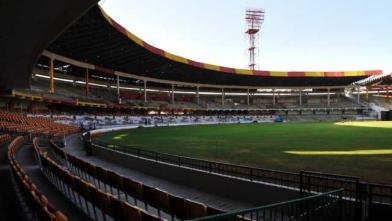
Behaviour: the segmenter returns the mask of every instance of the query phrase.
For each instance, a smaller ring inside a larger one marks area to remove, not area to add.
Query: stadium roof
[[[70,27],[49,46],[47,50],[56,54],[95,65],[95,70],[113,74],[117,71],[150,78],[180,82],[188,82],[197,84],[250,86],[271,87],[291,87],[314,86],[345,86],[371,75],[382,74],[381,70],[334,72],[285,72],[238,69],[224,67],[193,61],[170,53],[150,45],[139,38],[127,30],[111,18],[97,5],[93,7],[83,16]],[[73,71],[76,75],[84,70],[76,69]]]
[[[28,87],[31,74],[34,67],[43,50],[61,34],[68,26],[72,24],[89,9],[97,4],[98,0],[62,0],[18,1],[9,0],[5,1],[0,1],[0,57],[0,91],[5,92],[11,89]]]

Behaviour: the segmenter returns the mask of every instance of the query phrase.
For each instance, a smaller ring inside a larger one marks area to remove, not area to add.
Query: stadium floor
[[[80,140],[79,135],[72,135],[67,138],[67,144],[65,150],[69,153],[82,158],[82,159],[91,163],[97,165],[113,170],[122,175],[133,179],[143,183],[166,191],[173,194],[189,199],[203,203],[221,210],[228,211],[236,209],[242,209],[249,208],[260,205],[253,205],[249,203],[245,202],[241,202],[234,200],[215,195],[212,193],[207,193],[199,190],[174,183],[166,180],[151,176],[145,174],[138,171],[136,169],[126,168],[122,165],[112,162],[106,161],[94,156],[86,156],[83,146],[82,142]]]

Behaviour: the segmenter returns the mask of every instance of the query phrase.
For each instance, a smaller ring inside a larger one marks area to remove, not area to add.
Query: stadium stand
[[[22,134],[26,133],[34,136],[40,134],[44,134],[50,136],[62,136],[62,135],[74,133],[79,131],[77,127],[69,126],[62,124],[57,124],[46,118],[42,118],[36,117],[32,118],[25,115],[13,112],[5,111],[0,111],[0,126],[1,130],[11,133]]]
[[[10,143],[8,147],[8,157],[11,168],[17,183],[34,214],[34,216],[40,220],[57,221],[66,221],[67,218],[62,212],[55,209],[48,200],[46,196],[39,191],[39,187],[36,187],[20,166],[16,159],[15,155],[18,150],[22,145],[24,141],[23,137],[19,136]]]
[[[107,170],[101,167],[97,167],[67,153],[56,145],[52,140],[50,144],[56,154],[56,158],[64,164],[68,166],[72,172],[85,181],[91,183],[90,188],[97,188],[93,191],[105,191],[109,194],[116,195],[118,200],[128,203],[133,202],[134,206],[138,207],[140,204],[149,211],[151,211],[151,207],[156,208],[158,217],[163,217],[162,212],[166,213],[166,218],[171,217],[172,220],[175,217],[183,220],[218,214],[224,212],[200,203],[196,202],[177,196],[169,194],[169,193],[122,176],[113,171]],[[70,175],[63,176],[66,177]]]
[[[185,197],[129,177],[112,168],[101,166],[64,150],[60,144],[65,145],[66,137],[87,130],[124,126],[139,127],[150,127],[175,125],[230,123],[255,123],[293,121],[330,121],[353,120],[369,117],[369,102],[391,110],[390,95],[391,75],[378,70],[368,70],[329,72],[248,70],[224,67],[193,61],[154,47],[128,31],[109,16],[93,1],[70,1],[58,0],[56,8],[50,1],[44,1],[47,8],[37,3],[24,3],[17,7],[10,0],[0,11],[10,17],[20,15],[19,10],[26,15],[36,16],[41,19],[26,19],[26,24],[15,18],[18,29],[30,34],[28,38],[18,32],[12,33],[4,39],[18,39],[18,42],[1,41],[0,46],[6,48],[10,53],[0,65],[1,74],[0,85],[0,145],[8,147],[1,163],[8,164],[12,175],[7,178],[7,190],[15,187],[16,202],[27,216],[21,218],[14,214],[3,216],[18,219],[57,221],[76,220],[128,220],[145,221],[198,219],[216,215],[231,217],[224,220],[253,220],[253,209],[249,217],[242,217],[193,198]],[[304,173],[292,173],[187,158],[187,168],[223,177],[230,177],[253,184],[257,182],[306,194],[325,199],[315,210],[331,205],[342,205],[343,198],[356,210],[346,217],[362,216],[370,221],[379,220],[365,213],[390,210],[392,186],[387,185],[366,183],[337,175],[318,174],[311,179],[324,179],[335,182],[330,186],[304,184]],[[155,164],[173,164],[170,160],[186,158],[153,152],[143,158],[155,157]],[[299,210],[295,216],[310,219],[309,204],[292,207]],[[0,200],[0,213],[15,213],[16,208],[7,212],[2,202],[14,197],[9,196]],[[290,206],[308,198],[286,202]],[[54,21],[47,25],[42,21]],[[140,150],[133,150],[139,153],[148,153]],[[165,156],[159,161],[158,156]]]

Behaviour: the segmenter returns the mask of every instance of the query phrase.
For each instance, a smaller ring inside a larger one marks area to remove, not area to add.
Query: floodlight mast
[[[249,65],[248,65],[250,70],[255,70],[256,62],[255,60],[256,54],[257,43],[256,40],[258,36],[262,24],[263,24],[265,12],[264,9],[247,9],[245,15],[246,25],[246,29],[245,33],[248,35],[249,43],[248,51],[249,53]]]

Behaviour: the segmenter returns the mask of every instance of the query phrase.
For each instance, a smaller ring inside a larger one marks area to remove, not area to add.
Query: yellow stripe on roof
[[[324,72],[305,72],[305,77],[324,77],[324,75],[325,77]]]
[[[126,31],[127,37],[129,38],[136,43],[141,46],[143,46],[143,42],[140,38],[128,31]]]
[[[287,77],[288,76],[288,72],[275,71],[271,71],[270,74],[270,76],[279,77]]]
[[[113,23],[111,18],[99,5],[100,10],[107,21],[112,25],[113,25]]]
[[[216,65],[208,64],[204,63],[204,67],[207,69],[218,71],[220,71],[220,67]]]
[[[248,69],[235,69],[235,73],[238,74],[248,75],[252,75],[252,71]]]
[[[188,60],[186,58],[179,56],[175,55],[165,51],[165,57],[175,61],[184,63],[188,64]]]
[[[344,72],[344,76],[364,76],[366,74],[365,71],[347,71],[349,72]]]

